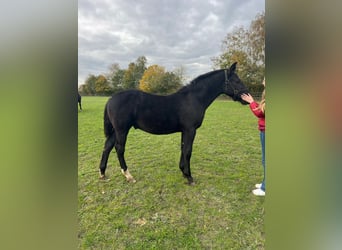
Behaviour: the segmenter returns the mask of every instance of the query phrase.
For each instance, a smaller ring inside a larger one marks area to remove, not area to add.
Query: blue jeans
[[[260,131],[260,138],[262,150],[262,163],[264,172],[264,176],[263,181],[261,187],[262,190],[265,191],[265,177],[266,173],[265,156],[265,131]]]

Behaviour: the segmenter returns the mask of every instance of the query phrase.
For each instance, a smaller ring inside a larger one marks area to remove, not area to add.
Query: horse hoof
[[[125,176],[127,181],[133,183],[137,182],[136,181],[127,169],[126,171],[122,170],[121,170],[122,174]]]
[[[136,183],[136,180],[131,176],[130,176],[126,178],[127,182],[132,183]]]
[[[103,181],[107,182],[111,180],[104,175],[106,174],[100,174],[99,180],[100,179],[102,181]]]
[[[189,181],[189,180],[184,184],[186,184],[190,186],[194,186],[195,184],[195,182],[193,180]]]
[[[129,179],[131,180],[126,180],[131,183],[136,183],[136,180],[134,179]]]

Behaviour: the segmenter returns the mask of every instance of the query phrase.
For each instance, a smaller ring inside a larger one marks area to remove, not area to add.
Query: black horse
[[[82,99],[80,94],[78,92],[78,104],[81,111],[82,111],[81,99]]]
[[[104,130],[106,138],[105,144],[100,165],[100,178],[104,180],[108,158],[111,150],[115,147],[122,172],[128,181],[135,182],[134,178],[128,171],[124,156],[126,140],[129,131],[132,126],[153,134],[168,134],[177,132],[181,132],[181,154],[179,166],[185,178],[187,178],[189,184],[193,183],[190,168],[190,161],[193,143],[196,133],[196,129],[200,127],[204,118],[205,112],[209,105],[215,100],[217,96],[223,93],[231,97],[234,101],[238,101],[243,104],[248,104],[240,98],[242,93],[248,93],[247,89],[235,72],[236,66],[235,62],[229,69],[212,71],[196,78],[188,85],[183,87],[175,93],[165,96],[149,94],[138,90],[129,90],[120,92],[112,96],[106,104],[104,112]]]

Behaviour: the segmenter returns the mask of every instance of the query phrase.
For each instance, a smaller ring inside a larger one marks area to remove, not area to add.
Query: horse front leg
[[[128,131],[126,132],[117,133],[117,139],[115,145],[115,147],[117,154],[118,159],[121,167],[121,171],[122,173],[126,178],[128,182],[132,182],[135,183],[136,181],[133,177],[128,170],[128,169],[124,156],[125,150],[125,146],[127,138]]]
[[[182,172],[184,177],[187,178],[188,182],[190,185],[194,184],[193,177],[192,179],[190,167],[190,162],[192,151],[193,142],[196,134],[196,129],[191,129],[193,130],[184,131],[182,132],[181,151],[181,157],[179,166]]]

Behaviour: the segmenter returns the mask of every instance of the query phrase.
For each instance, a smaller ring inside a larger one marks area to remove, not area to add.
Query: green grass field
[[[253,116],[248,107],[231,101],[216,100],[207,110],[202,126],[198,129],[194,143],[191,161],[191,171],[196,184],[192,186],[187,185],[178,166],[180,154],[180,133],[165,135],[154,135],[132,128],[129,133],[125,155],[127,164],[131,173],[138,182],[129,184],[121,173],[115,150],[110,155],[106,173],[109,180],[100,182],[98,168],[105,139],[103,131],[103,110],[108,97],[82,97],[83,111],[78,113],[78,169],[78,191],[79,249],[243,249],[264,249],[265,242],[264,215],[264,197],[256,197],[251,193],[255,183],[262,181],[261,149],[257,127],[257,118]]]

